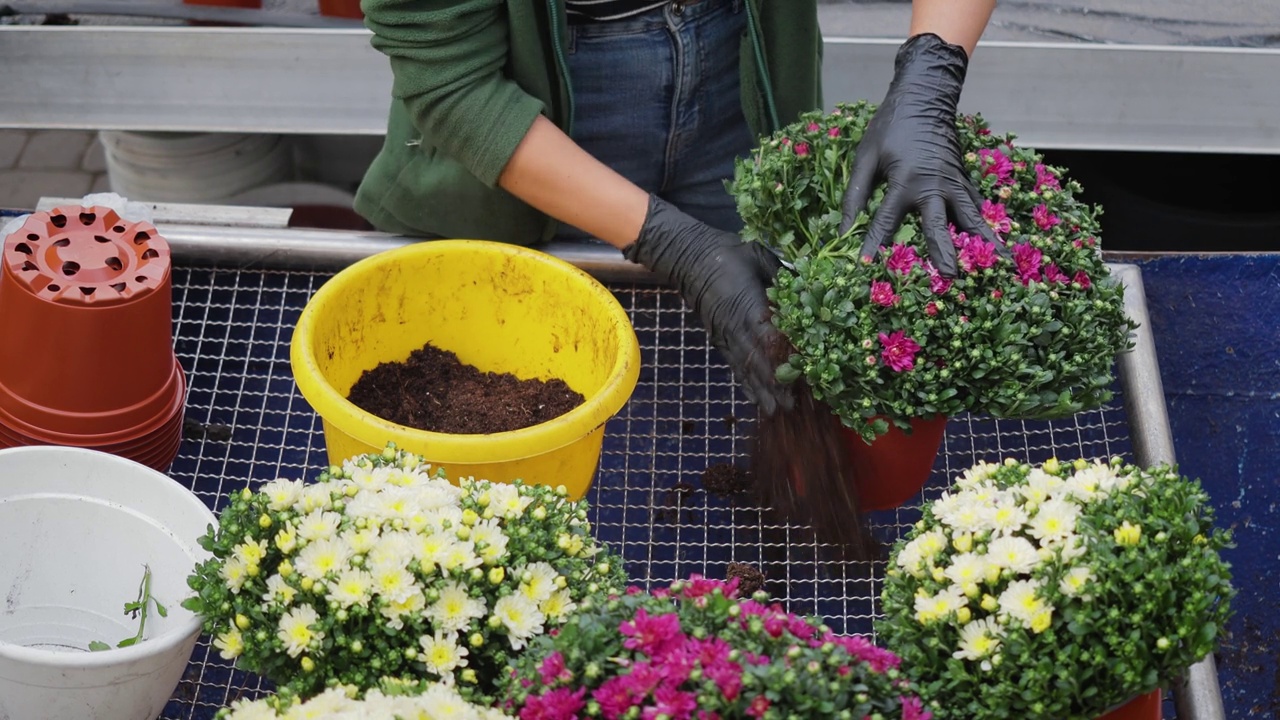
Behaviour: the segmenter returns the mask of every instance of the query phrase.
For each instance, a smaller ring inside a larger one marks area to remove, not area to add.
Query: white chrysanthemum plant
[[[981,463],[967,470],[946,492],[923,508],[922,518],[893,549],[883,593],[883,616],[875,626],[884,647],[901,656],[904,668],[939,720],[1001,718],[1089,720],[1134,698],[1163,687],[1215,648],[1234,596],[1229,569],[1219,552],[1230,545],[1229,533],[1214,527],[1214,511],[1203,488],[1168,465],[1145,469],[1114,459],[1064,463],[1052,458],[1038,467],[1010,459],[1000,464]]]
[[[217,720],[501,720],[508,717],[501,710],[471,703],[460,696],[455,687],[438,683],[427,683],[420,686],[399,686],[395,683],[387,683],[383,686],[362,693],[355,687],[332,687],[305,701],[288,693],[257,700],[238,700],[217,714]]]
[[[335,685],[370,690],[389,680],[410,683],[436,682],[455,687],[462,698],[486,705],[499,678],[531,639],[560,625],[585,597],[621,592],[627,580],[620,559],[592,537],[585,501],[569,501],[565,488],[462,478],[455,484],[418,457],[389,445],[383,452],[359,456],[321,472],[314,483],[280,479],[234,494],[201,544],[213,557],[196,568],[188,583],[196,594],[183,605],[202,615],[205,629],[223,658],[273,681],[279,690],[305,700]]]

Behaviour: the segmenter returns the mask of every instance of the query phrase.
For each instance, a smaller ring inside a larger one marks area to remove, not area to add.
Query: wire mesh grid
[[[724,579],[729,562],[752,564],[766,575],[765,589],[794,612],[819,614],[838,632],[871,634],[885,562],[827,562],[808,528],[776,523],[744,493],[713,492],[703,485],[703,474],[714,465],[745,466],[754,427],[752,406],[744,400],[697,322],[673,291],[648,285],[614,285],[611,289],[629,313],[641,345],[642,371],[630,403],[607,425],[599,473],[588,497],[595,534],[621,554],[633,579],[640,585],[660,585],[696,573]],[[174,268],[175,347],[189,380],[184,440],[170,473],[219,513],[231,493],[278,477],[311,478],[327,463],[320,420],[297,391],[289,367],[289,343],[298,315],[329,274],[204,268]],[[952,478],[980,459],[1012,458],[1036,462],[1055,455],[1061,458],[1130,456],[1127,420],[1119,403],[1053,422],[1014,421],[968,416],[951,419],[924,500],[935,498]],[[270,689],[265,680],[231,667],[202,637],[182,681],[162,716],[164,720],[208,718],[237,698],[256,698]],[[919,518],[918,504],[871,515],[872,531],[887,546]]]

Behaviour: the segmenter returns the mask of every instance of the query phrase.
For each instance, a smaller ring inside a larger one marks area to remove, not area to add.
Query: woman
[[[821,40],[815,0],[363,0],[373,46],[390,58],[394,81],[386,142],[359,190],[355,209],[382,231],[418,237],[464,237],[530,244],[557,238],[599,238],[675,287],[701,318],[714,346],[723,353],[747,394],[766,415],[793,402],[761,349],[776,332],[769,322],[765,290],[778,266],[770,252],[738,239],[739,221],[723,182],[732,177],[734,158],[746,154],[760,137],[821,106]],[[862,142],[845,199],[846,227],[864,210],[875,183],[886,180],[890,189],[870,226],[863,252],[873,254],[911,209],[921,212],[936,267],[954,275],[954,249],[946,227],[949,215],[958,227],[990,237],[961,162],[953,121],[969,58],[994,9],[994,0],[914,0],[909,39],[898,52],[892,85]]]

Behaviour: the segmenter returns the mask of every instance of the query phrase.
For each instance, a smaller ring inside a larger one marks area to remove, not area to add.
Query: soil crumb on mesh
[[[487,434],[521,429],[554,419],[582,404],[585,398],[561,380],[520,379],[509,373],[485,372],[460,361],[456,354],[428,344],[412,353],[406,361],[382,363],[361,375],[350,391],[348,399],[358,407],[382,419],[420,430],[454,434]]]
[[[752,565],[738,562],[729,562],[726,580],[738,579],[738,592],[740,598],[749,598],[756,592],[764,589],[766,577],[760,569]]]
[[[729,463],[721,463],[708,466],[702,476],[703,485],[707,492],[719,496],[732,496],[749,490],[752,486],[751,477],[749,473]]]

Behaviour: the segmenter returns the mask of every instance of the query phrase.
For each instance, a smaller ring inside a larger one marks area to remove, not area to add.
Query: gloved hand
[[[778,382],[768,352],[769,343],[783,342],[780,332],[772,325],[766,291],[780,266],[778,259],[767,248],[755,243],[746,243],[734,234],[713,228],[684,213],[656,196],[651,196],[647,215],[637,240],[623,250],[626,258],[649,269],[663,281],[676,288],[701,319],[713,345],[724,355],[747,395],[765,416],[771,415],[779,408],[790,409],[795,404],[791,388]]]
[[[982,236],[1007,253],[981,215],[982,199],[963,165],[961,148],[955,125],[958,103],[969,62],[964,48],[948,43],[932,33],[911,37],[897,52],[894,77],[886,96],[861,139],[843,202],[842,234],[848,230],[865,207],[880,178],[887,182],[885,197],[871,221],[861,250],[863,257],[872,257],[891,239],[906,214],[913,209],[920,211],[923,231],[932,262],[943,276],[956,276],[956,250],[948,229],[948,210],[958,230]]]

